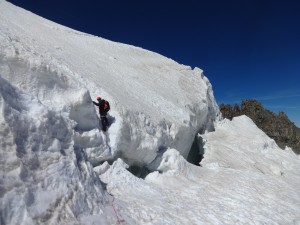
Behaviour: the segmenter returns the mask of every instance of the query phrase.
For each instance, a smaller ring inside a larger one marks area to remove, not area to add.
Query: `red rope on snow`
[[[121,224],[120,221],[119,217],[118,217],[116,209],[114,205],[114,203],[115,197],[109,193],[113,198],[112,204],[111,205],[114,210],[117,220],[119,225]]]
[[[114,204],[115,198],[113,194],[108,191],[108,188],[107,190],[108,194],[112,196],[113,197],[113,201],[112,201],[111,205],[115,213],[117,219],[118,225],[122,224],[121,223],[117,213],[117,211]],[[109,183],[109,175],[107,180],[108,180],[107,186]]]

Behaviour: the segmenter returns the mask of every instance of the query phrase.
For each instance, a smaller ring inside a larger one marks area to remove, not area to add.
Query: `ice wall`
[[[86,213],[102,214],[105,209],[104,204],[106,197],[100,180],[95,174],[91,165],[87,159],[84,151],[80,148],[76,147],[72,127],[72,123],[68,117],[60,112],[51,111],[42,105],[38,100],[27,94],[18,90],[0,76],[0,156],[0,190],[1,194],[0,209],[1,224],[56,224],[60,221],[74,224]],[[105,221],[105,216],[101,219]]]

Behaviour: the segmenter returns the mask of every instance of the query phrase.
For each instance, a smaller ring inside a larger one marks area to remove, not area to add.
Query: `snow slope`
[[[112,166],[102,165],[102,169],[94,168],[99,172],[101,179],[108,183],[108,188],[120,201],[118,207],[119,216],[131,224],[239,224],[300,224],[299,208],[300,204],[299,184],[300,158],[289,149],[283,151],[252,122],[248,117],[243,116],[230,121],[226,120],[216,124],[216,131],[201,135],[204,140],[206,153],[201,167],[190,164],[174,149],[169,149],[164,153],[162,162],[158,168],[159,172],[150,173],[144,180],[135,177],[125,169],[126,165],[120,160],[116,161]]]
[[[299,191],[299,157],[292,154],[290,150],[283,151],[245,116],[234,120],[217,122],[219,111],[214,99],[211,85],[200,69],[181,65],[161,55],[139,48],[110,41],[73,30],[44,19],[4,1],[0,0],[0,224],[117,224],[119,220],[121,224],[300,224],[298,212],[300,202]],[[111,103],[109,132],[105,134],[99,131],[98,112],[91,102],[99,94]],[[205,155],[201,168],[186,162],[194,140],[198,140],[197,147],[202,148],[204,143]],[[153,171],[144,179],[136,177],[126,169],[129,165],[144,167],[146,171]]]
[[[175,147],[180,150],[183,155],[187,156],[194,137],[198,131],[212,130],[214,120],[218,111],[213,95],[211,85],[201,70],[197,68],[193,70],[187,66],[180,65],[172,60],[152,52],[131,46],[113,42],[89,35],[64,27],[43,19],[1,0],[1,64],[2,78],[7,80],[12,84],[53,110],[68,112],[70,118],[77,123],[76,129],[82,132],[89,132],[97,128],[97,121],[95,109],[91,102],[99,94],[111,102],[112,108],[110,119],[113,123],[110,132],[110,150],[113,156],[123,153],[125,157],[141,164],[149,164],[156,156],[156,150],[170,146]],[[90,146],[86,146],[95,157],[93,161],[102,161],[106,156],[97,155],[96,152],[105,151],[105,146],[100,147],[98,142]],[[85,138],[95,136],[94,132],[85,134]],[[151,143],[147,140],[151,137]]]

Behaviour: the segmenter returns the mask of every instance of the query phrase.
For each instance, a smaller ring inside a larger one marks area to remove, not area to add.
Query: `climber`
[[[103,99],[99,96],[97,96],[97,100],[98,102],[93,101],[93,104],[99,107],[99,112],[102,125],[102,130],[105,132],[107,129],[108,124],[107,113],[110,109],[110,107],[109,102],[104,99]]]

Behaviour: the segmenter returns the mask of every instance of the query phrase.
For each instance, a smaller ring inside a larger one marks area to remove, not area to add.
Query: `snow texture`
[[[246,117],[220,121],[219,110],[214,98],[211,84],[199,68],[192,69],[158,54],[136,47],[114,42],[73,30],[44,19],[4,1],[0,0],[0,224],[118,224],[219,224],[300,224],[298,209],[300,205],[299,188],[299,158],[288,149],[283,151]],[[97,110],[92,102],[98,94],[110,102],[111,110],[108,117],[110,123],[109,132],[102,133]],[[206,151],[201,167],[186,162],[195,139],[198,147]],[[145,180],[129,172],[134,167],[144,171]]]
[[[300,200],[299,187],[300,183],[299,174],[299,158],[290,149],[284,151],[279,148],[272,139],[268,138],[248,117],[242,116],[231,121],[225,120],[216,124],[216,131],[202,135],[205,141],[205,149],[206,153],[201,167],[190,164],[184,159],[176,149],[168,149],[164,154],[157,171],[150,173],[144,180],[137,178],[126,170],[127,165],[121,160],[116,161],[111,167],[99,170],[100,178],[109,184],[107,188],[120,200],[118,211],[121,217],[130,224],[240,224],[300,224],[299,209]]]

